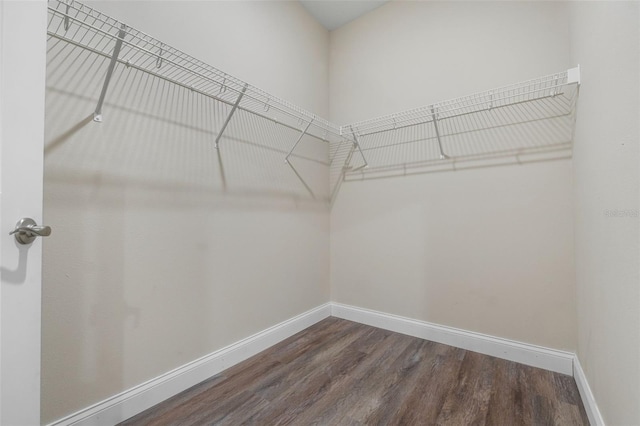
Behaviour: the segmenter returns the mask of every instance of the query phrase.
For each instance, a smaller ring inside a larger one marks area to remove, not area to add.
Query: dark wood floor
[[[199,425],[205,424],[304,425],[397,425],[589,425],[574,379],[571,377],[420,339],[331,317],[249,359],[122,423],[126,425]]]

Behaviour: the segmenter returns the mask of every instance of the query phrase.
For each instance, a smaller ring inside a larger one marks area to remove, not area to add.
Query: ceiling
[[[390,0],[299,0],[302,5],[309,11],[314,18],[330,31],[336,29],[349,22],[358,18],[388,2]]]

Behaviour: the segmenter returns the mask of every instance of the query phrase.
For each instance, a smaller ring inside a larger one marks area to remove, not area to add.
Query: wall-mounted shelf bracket
[[[245,84],[234,104],[222,127],[215,140],[214,146],[217,150],[219,147],[219,142],[223,134],[231,119],[238,107],[249,85]]]
[[[158,56],[156,62],[156,68],[160,69],[162,67],[163,61],[162,54],[163,56],[163,44],[161,44],[159,50]]]
[[[308,130],[313,122],[313,120],[310,120],[304,130],[302,131],[297,140],[292,148],[288,153],[285,158],[285,163],[289,165],[300,181],[311,195],[313,199],[317,199],[313,191],[295,168],[289,161],[289,158],[292,154],[295,149],[302,139],[307,133]]]
[[[358,137],[351,126],[352,135],[353,134],[355,148],[356,146],[362,157],[364,164],[361,166],[351,170],[351,171],[355,171],[366,168],[368,167],[368,163],[365,156],[364,155],[359,142]]]
[[[437,140],[441,160],[447,159],[451,158],[450,157],[446,155],[443,151],[440,134],[437,122],[437,114],[434,106],[431,106],[431,113]]]
[[[567,71],[567,84],[571,84],[576,83],[574,84],[580,85],[581,81],[581,72],[579,63],[577,67],[572,68]]]
[[[285,158],[285,163],[289,163],[289,158],[293,152],[304,136],[307,132],[313,121],[310,121],[300,135],[292,148],[288,153]]]
[[[107,71],[102,89],[96,109],[94,113],[93,122],[102,122],[102,108],[115,66],[118,60],[118,58],[126,32],[126,27],[123,23],[118,33],[116,42],[114,48]]]

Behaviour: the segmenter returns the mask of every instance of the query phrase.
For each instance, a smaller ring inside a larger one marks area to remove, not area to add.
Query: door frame
[[[0,0],[0,375],[2,379],[0,390],[0,424],[15,425],[40,425],[41,292],[42,246],[41,238],[28,245],[20,245],[9,233],[21,217],[30,217],[42,225],[44,120],[45,93],[47,0]]]

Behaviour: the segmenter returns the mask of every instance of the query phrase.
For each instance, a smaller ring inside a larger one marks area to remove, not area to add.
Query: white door
[[[0,0],[0,285],[0,425],[40,425],[40,392],[41,266],[42,240],[39,236],[32,244],[19,245],[13,235],[9,235],[20,218],[29,217],[42,226],[44,111],[47,5],[46,0]]]

